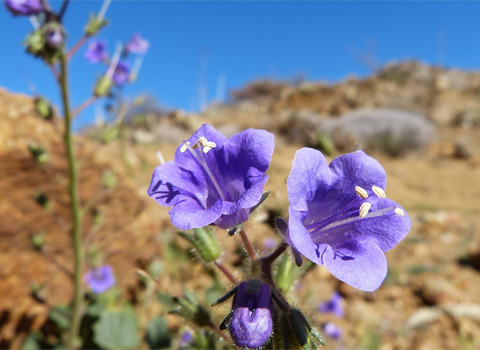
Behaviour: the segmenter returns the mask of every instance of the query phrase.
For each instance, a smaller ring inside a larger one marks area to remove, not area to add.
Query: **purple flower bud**
[[[342,330],[332,322],[328,322],[323,326],[323,330],[327,336],[334,339],[338,339],[341,338],[342,334]]]
[[[98,294],[103,292],[114,286],[116,281],[114,276],[112,267],[109,265],[105,265],[98,268],[90,270],[85,274],[84,279],[85,283],[89,286],[92,291],[93,292]]]
[[[272,316],[273,309],[272,292],[269,286],[259,280],[251,280],[239,284],[232,304],[233,314],[228,328],[234,341],[237,346],[255,349],[259,348],[265,344],[272,334],[273,325]]]
[[[12,14],[17,15],[23,15],[28,16],[35,15],[42,11],[42,5],[41,0],[5,0],[5,4],[7,8]]]
[[[84,56],[91,64],[100,62],[105,61],[108,57],[106,50],[106,42],[104,41],[91,41],[88,46],[87,51],[85,51]]]
[[[122,61],[117,64],[112,77],[113,82],[118,86],[124,85],[129,80],[130,70],[130,64],[126,61]]]
[[[127,43],[125,47],[128,52],[139,54],[145,54],[149,47],[149,42],[143,38],[138,34],[134,34],[130,40]]]
[[[48,28],[47,29],[45,33],[45,39],[49,46],[53,48],[57,48],[63,44],[64,40],[61,27],[59,25],[55,24],[56,25],[53,25]]]
[[[331,299],[320,304],[318,308],[318,311],[324,313],[332,313],[341,318],[342,317],[344,316],[344,312],[343,308],[341,304],[342,300],[342,298],[336,290],[332,295]]]

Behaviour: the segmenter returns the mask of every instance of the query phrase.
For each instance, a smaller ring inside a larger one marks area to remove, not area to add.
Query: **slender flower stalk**
[[[215,264],[217,267],[232,283],[237,284],[238,284],[238,282],[234,275],[219,261],[217,260],[215,260]]]
[[[72,48],[68,53],[67,56],[68,61],[83,45],[87,40],[89,36],[88,35],[84,35]]]
[[[66,155],[68,160],[69,180],[69,192],[73,222],[72,233],[73,242],[74,260],[75,264],[74,269],[74,295],[70,325],[66,347],[69,349],[75,349],[78,347],[76,342],[79,331],[83,302],[83,287],[82,283],[84,259],[81,237],[82,227],[82,222],[78,186],[78,169],[74,152],[73,134],[71,128],[72,117],[69,96],[68,76],[67,57],[63,54],[60,58],[60,84],[65,126],[65,132],[64,139],[66,150]]]
[[[250,240],[249,239],[247,234],[245,230],[242,228],[240,231],[240,235],[245,246],[247,250],[249,255],[252,260],[256,259],[257,255],[255,250]]]
[[[74,118],[86,108],[96,101],[98,98],[99,97],[94,95],[92,96],[91,96],[80,105],[73,110],[72,114],[72,118]]]

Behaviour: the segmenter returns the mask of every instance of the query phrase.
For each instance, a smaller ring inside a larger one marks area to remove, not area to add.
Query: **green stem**
[[[82,226],[82,218],[80,206],[78,186],[78,172],[74,150],[73,137],[71,124],[72,120],[71,108],[69,98],[67,58],[64,54],[60,58],[60,84],[62,101],[64,116],[65,133],[64,138],[67,160],[68,158],[69,184],[68,186],[71,203],[71,209],[73,221],[72,232],[74,257],[75,261],[74,272],[74,294],[69,332],[67,341],[66,348],[71,349],[75,349],[79,347],[77,341],[80,325],[83,303],[83,289],[82,280],[84,260],[81,238]]]

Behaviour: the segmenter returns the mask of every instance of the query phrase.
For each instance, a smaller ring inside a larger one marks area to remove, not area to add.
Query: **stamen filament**
[[[387,215],[389,211],[396,209],[393,207],[386,208],[371,212],[369,212],[366,216],[362,217],[357,216],[348,218],[344,220],[338,221],[330,224],[318,230],[309,233],[313,239],[318,238],[326,236],[332,231],[342,226],[345,226],[354,222],[358,220],[366,220],[375,218],[379,216]],[[314,243],[324,243],[324,241],[318,242],[314,240]]]
[[[199,163],[202,166],[213,185],[218,194],[223,201],[225,201],[225,197],[218,183],[213,175],[213,174],[209,168],[202,151],[199,152],[200,156],[200,158],[197,154],[189,142],[184,142],[184,146],[186,146],[192,155]],[[181,149],[180,151],[182,151],[183,147],[183,145]]]

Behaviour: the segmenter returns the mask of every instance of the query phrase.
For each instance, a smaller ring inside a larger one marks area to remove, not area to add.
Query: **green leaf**
[[[48,318],[59,327],[59,329],[64,331],[68,329],[70,324],[70,317],[71,317],[69,308],[67,306],[63,305],[59,305],[52,308],[51,308],[49,313]]]
[[[146,333],[146,339],[151,349],[161,349],[170,348],[171,339],[169,334],[167,322],[165,318],[160,316],[158,316],[153,319],[148,326]]]
[[[41,347],[38,341],[38,334],[36,333],[29,333],[22,343],[21,348],[23,350],[39,350],[42,348]]]
[[[121,310],[105,310],[101,312],[99,321],[94,326],[94,341],[103,348],[108,349],[122,349],[135,348],[139,346],[140,342],[138,334],[138,327],[136,315],[131,309],[125,309]]]

